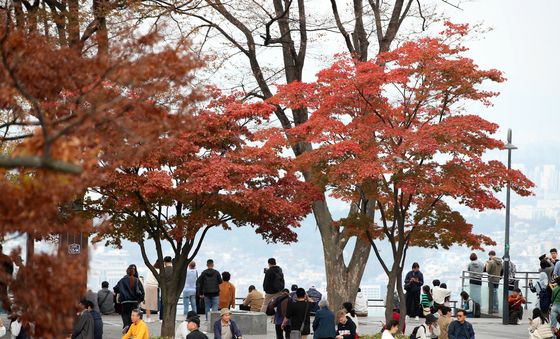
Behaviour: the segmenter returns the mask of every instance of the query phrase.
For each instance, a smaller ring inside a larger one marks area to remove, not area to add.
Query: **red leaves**
[[[332,196],[354,203],[373,203],[376,209],[376,218],[351,215],[343,220],[340,225],[362,229],[366,225],[372,237],[379,238],[401,234],[414,245],[428,247],[441,246],[447,248],[455,242],[477,248],[482,243],[492,243],[489,238],[472,234],[472,225],[468,224],[458,212],[452,210],[444,201],[453,200],[472,208],[480,210],[501,208],[502,204],[494,195],[510,182],[517,194],[528,195],[533,184],[519,172],[507,171],[502,164],[481,158],[486,151],[503,147],[503,143],[492,137],[498,126],[476,115],[465,114],[462,107],[466,101],[477,101],[487,105],[497,93],[483,89],[482,84],[487,81],[504,82],[501,72],[494,70],[481,70],[471,59],[464,57],[460,37],[468,32],[468,26],[448,24],[443,38],[426,38],[405,43],[393,51],[379,55],[376,61],[359,62],[348,57],[339,57],[333,65],[317,74],[317,81],[308,85],[296,82],[282,87],[272,102],[292,108],[307,107],[313,112],[309,120],[289,132],[297,141],[306,141],[314,145],[314,149],[298,157],[295,163],[302,169],[310,170],[316,184],[332,192]]]

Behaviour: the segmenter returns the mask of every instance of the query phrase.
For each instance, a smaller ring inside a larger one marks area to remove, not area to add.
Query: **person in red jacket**
[[[508,297],[509,311],[509,324],[518,324],[522,318],[523,312],[522,304],[527,304],[527,300],[523,297],[519,288],[515,288],[512,294]]]

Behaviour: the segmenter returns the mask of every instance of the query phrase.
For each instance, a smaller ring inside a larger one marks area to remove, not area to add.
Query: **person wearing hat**
[[[231,312],[228,308],[224,308],[220,310],[221,318],[214,323],[214,339],[242,339],[242,335],[237,325],[231,318]]]
[[[198,316],[197,312],[193,311],[189,311],[186,316],[185,321],[181,322],[177,328],[176,329],[175,335],[175,339],[186,339],[187,335],[191,332],[188,328],[188,324],[189,320],[190,319],[194,317],[198,317]]]
[[[195,315],[187,319],[188,325],[188,329],[190,332],[186,337],[186,339],[208,339],[208,337],[203,333],[199,330],[200,324],[200,318],[195,314]],[[189,312],[190,313],[193,311]]]

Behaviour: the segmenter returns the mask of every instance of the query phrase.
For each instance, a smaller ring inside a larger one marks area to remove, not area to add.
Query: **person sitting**
[[[237,325],[231,318],[231,311],[227,308],[222,308],[220,311],[221,318],[217,320],[214,324],[214,339],[221,339],[226,338],[237,339],[241,339],[242,335]]]
[[[453,321],[449,324],[448,331],[448,339],[475,339],[475,334],[474,330],[472,326],[466,319],[466,315],[464,310],[458,310],[456,316],[457,320]]]
[[[368,300],[364,293],[362,292],[360,288],[358,288],[358,290],[354,304],[356,313],[358,317],[367,317],[368,315]]]
[[[264,295],[262,292],[258,291],[254,285],[250,285],[248,290],[249,292],[245,299],[244,300],[242,305],[240,305],[240,309],[243,310],[248,310],[254,312],[258,312],[261,310],[263,302],[264,302]]]
[[[465,310],[467,318],[474,318],[475,307],[475,303],[466,291],[462,291],[460,294],[461,298],[462,309]]]
[[[343,308],[347,311],[346,316],[350,318],[355,325],[356,327],[356,332],[359,336],[360,332],[357,315],[353,307],[352,303],[348,302],[344,302],[346,303],[343,303]]]
[[[336,319],[338,324],[337,327],[337,334],[336,339],[355,339],[357,334],[356,331],[356,326],[350,317],[347,316],[347,309],[343,309],[339,311],[338,310]]]
[[[208,338],[204,333],[200,332],[199,328],[200,326],[200,320],[198,316],[194,316],[188,319],[188,330],[191,332],[187,335],[186,339],[208,339]]]
[[[85,299],[80,301],[80,306],[82,309],[74,323],[72,333],[70,339],[88,339],[94,337],[94,320],[92,315],[88,308],[89,301]]]
[[[94,304],[89,300],[85,300],[86,304],[86,308],[91,314],[93,318],[94,322],[93,339],[102,339],[103,337],[103,323],[102,318],[100,313],[94,309]]]
[[[509,324],[518,324],[522,318],[523,312],[522,304],[527,304],[527,300],[523,297],[519,288],[515,288],[512,294],[508,297],[509,311]]]
[[[394,335],[398,332],[399,322],[395,320],[390,320],[385,327],[385,328],[382,333],[381,339],[395,339]]]
[[[185,321],[181,322],[177,327],[175,333],[175,339],[186,339],[186,338],[190,332],[188,328],[189,326],[188,324],[190,319],[194,317],[198,317],[198,315],[196,311],[189,311],[187,314]]]
[[[122,339],[149,339],[149,331],[147,326],[145,322],[141,318],[141,311],[138,309],[133,309],[131,313],[131,321],[132,323],[128,329],[128,330],[122,337]]]
[[[114,293],[109,290],[109,284],[107,281],[103,281],[101,285],[102,289],[97,292],[97,300],[101,314],[106,315],[115,313],[114,300]]]
[[[314,333],[314,339],[324,339],[335,338],[336,332],[334,324],[335,320],[335,316],[333,312],[329,310],[328,306],[328,302],[325,298],[319,302],[319,309],[316,313],[312,326]]]
[[[529,331],[530,339],[553,338],[554,336],[547,318],[541,311],[538,307],[533,310],[533,315],[532,319],[529,319]]]
[[[428,314],[425,318],[425,323],[419,326],[417,331],[416,334],[416,338],[425,339],[432,338],[432,335],[437,336],[441,333],[440,332],[438,325],[437,327],[437,318],[432,314]]]

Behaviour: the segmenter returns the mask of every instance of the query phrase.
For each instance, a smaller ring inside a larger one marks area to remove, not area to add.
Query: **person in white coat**
[[[385,327],[385,330],[383,331],[381,339],[395,339],[394,335],[398,332],[399,322],[396,320],[390,320]]]

